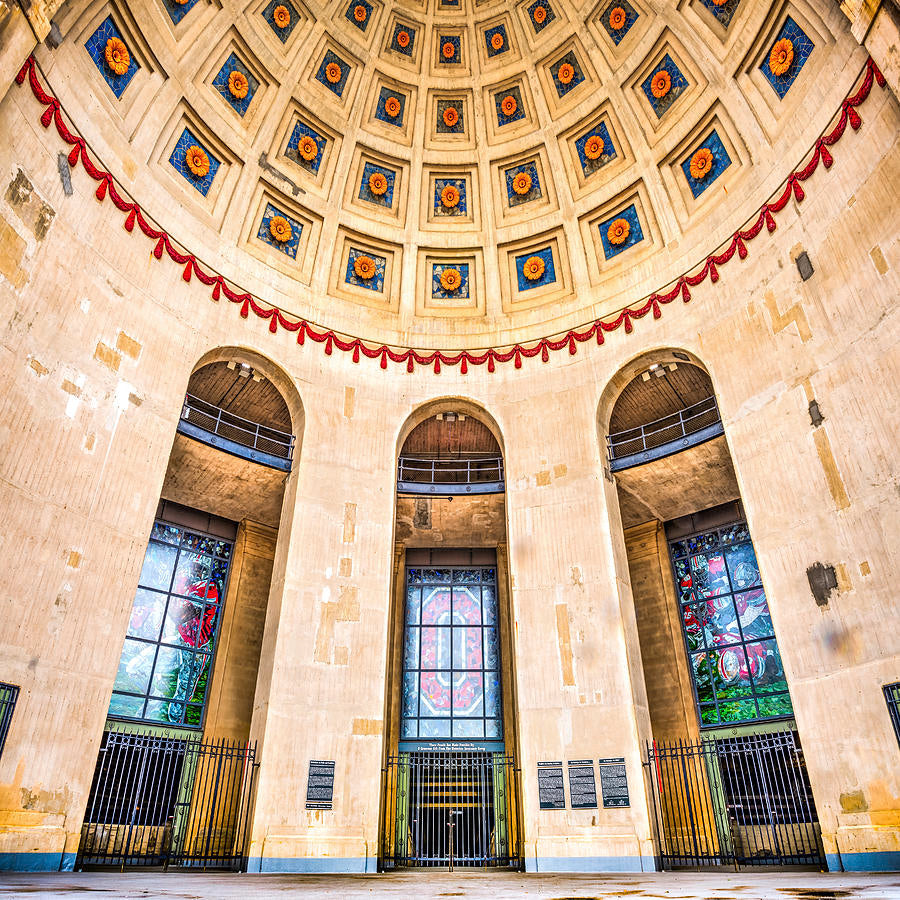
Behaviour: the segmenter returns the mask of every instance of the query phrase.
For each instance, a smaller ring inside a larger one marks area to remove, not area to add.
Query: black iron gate
[[[794,731],[720,739],[704,738],[695,743],[681,742],[648,745],[647,763],[655,808],[654,820],[660,868],[692,867],[731,864],[738,866],[824,866],[824,853],[821,834],[802,751]]]
[[[81,834],[76,868],[99,866],[131,867],[174,866],[239,870],[246,868],[248,828],[256,771],[255,744],[224,740],[210,741],[178,739],[153,735],[107,731],[103,737]]]
[[[519,838],[519,772],[512,757],[499,752],[435,752],[415,751],[389,757],[384,772],[381,833],[381,866],[387,869],[398,867],[521,867],[522,857]]]

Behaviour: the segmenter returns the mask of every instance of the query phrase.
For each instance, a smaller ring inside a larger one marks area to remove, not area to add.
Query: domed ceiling
[[[64,42],[38,58],[47,82],[95,155],[159,228],[204,265],[265,302],[345,334],[420,347],[474,348],[549,335],[611,313],[665,286],[732,240],[807,155],[859,75],[864,58],[834,2],[738,0],[522,0],[518,3],[469,0],[347,0],[319,6],[311,0],[136,0],[70,4],[59,19]]]

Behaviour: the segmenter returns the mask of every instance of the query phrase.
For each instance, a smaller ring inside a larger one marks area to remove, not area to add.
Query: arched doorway
[[[250,740],[255,690],[280,523],[299,450],[303,421],[301,404],[287,377],[263,356],[236,348],[222,348],[203,357],[190,376],[132,605],[85,814],[76,867],[198,866],[242,869],[257,765],[255,743]]]
[[[505,477],[500,432],[484,411],[467,402],[447,400],[420,409],[405,426],[399,442],[395,531],[394,604],[389,660],[381,853],[382,867],[521,867],[519,800],[506,543]]]
[[[661,350],[643,354],[622,369],[608,386],[601,401],[599,421],[609,472],[615,483],[640,644],[652,736],[647,758],[652,789],[659,862],[664,869],[724,864],[822,866],[824,859],[819,827],[796,725],[776,628],[755,550],[710,375],[699,360],[682,350]]]

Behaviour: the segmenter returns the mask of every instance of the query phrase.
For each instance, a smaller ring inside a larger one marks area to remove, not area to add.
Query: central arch
[[[463,398],[443,398],[424,405],[409,416],[398,435],[391,626],[386,687],[385,776],[382,803],[380,856],[383,868],[432,866],[521,867],[514,674],[511,636],[503,439],[495,420],[480,406]]]

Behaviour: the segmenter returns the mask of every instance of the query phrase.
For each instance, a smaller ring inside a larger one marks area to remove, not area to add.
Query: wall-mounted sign
[[[335,761],[310,760],[309,766],[305,809],[318,810],[328,810],[332,809]]]
[[[537,762],[538,776],[538,785],[540,809],[565,809],[565,800],[563,780],[563,770],[562,761]]]
[[[597,799],[594,769],[592,760],[568,760],[568,767],[570,803],[572,809],[578,809],[597,808]]]
[[[626,807],[630,806],[625,763],[625,758],[606,758],[599,761],[601,790],[604,808]]]

